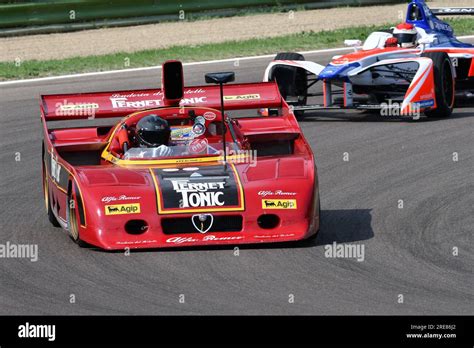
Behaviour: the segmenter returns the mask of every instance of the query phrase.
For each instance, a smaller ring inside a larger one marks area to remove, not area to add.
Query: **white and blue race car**
[[[422,114],[431,117],[446,117],[450,116],[457,101],[463,100],[474,101],[474,46],[457,39],[451,26],[437,17],[437,15],[451,15],[474,14],[474,8],[456,8],[430,9],[423,0],[412,0],[408,7],[405,23],[386,31],[372,32],[363,44],[358,40],[346,40],[345,45],[354,47],[354,51],[348,54],[335,56],[327,66],[305,60],[303,55],[291,52],[279,53],[266,69],[264,76],[264,81],[276,80],[282,95],[294,109],[295,114],[299,119],[304,118],[304,111],[331,109],[392,110],[392,114],[417,118]],[[322,97],[323,102],[318,104],[308,104],[308,97]],[[323,93],[312,93],[311,88],[318,83],[322,84]]]

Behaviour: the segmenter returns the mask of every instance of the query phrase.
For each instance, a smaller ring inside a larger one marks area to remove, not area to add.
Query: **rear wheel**
[[[45,153],[45,146],[43,142],[42,145],[42,160],[43,158],[42,167],[43,190],[45,206],[48,217],[48,219],[53,226],[56,227],[60,227],[60,225],[54,214],[52,210],[49,191],[49,185],[48,176],[46,172]]]
[[[80,239],[79,227],[77,211],[77,200],[75,196],[74,184],[72,182],[68,191],[67,210],[67,223],[69,235],[72,240],[81,247],[87,246],[85,245],[87,244]]]
[[[43,163],[43,186],[44,200],[48,217],[48,219],[53,226],[55,227],[59,227],[60,225],[54,214],[52,210],[49,192],[49,185],[48,180],[45,169]]]
[[[448,117],[452,114],[455,97],[455,82],[452,70],[452,63],[447,53],[443,52],[428,52],[430,53],[425,53],[421,56],[432,59],[433,63],[435,92],[437,108],[433,110],[429,110],[425,112],[425,116],[432,118],[443,118]]]
[[[276,66],[273,70],[270,80],[276,80],[282,97],[291,105],[296,106],[302,106],[306,105],[307,99],[307,74],[305,69],[289,66]],[[275,58],[275,60],[281,60],[304,61],[305,59],[303,55],[291,52],[286,52],[284,53],[278,53]],[[304,119],[304,111],[293,111],[298,120]]]

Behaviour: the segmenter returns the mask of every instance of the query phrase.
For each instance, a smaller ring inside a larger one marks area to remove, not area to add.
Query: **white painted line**
[[[19,84],[23,83],[40,82],[52,80],[76,78],[105,75],[109,74],[126,73],[161,69],[161,65],[148,67],[126,69],[105,71],[65,75],[46,77],[29,79],[8,81],[0,82],[0,86],[5,85]],[[232,58],[215,60],[195,62],[183,63],[183,66],[189,66],[214,64],[239,61],[263,59],[271,58],[275,56],[275,54],[267,54],[269,55],[264,55]],[[299,52],[303,54],[311,54],[335,52],[345,50],[351,50],[354,48],[347,47],[340,48],[316,50]]]
[[[20,80],[15,80],[0,82],[0,86],[19,84],[25,83],[40,82],[54,80],[85,77],[112,74],[136,72],[161,69],[161,65],[157,66],[116,70],[75,74],[55,76]],[[184,66],[189,66],[213,64],[240,61],[271,58],[276,54],[269,54],[265,55],[240,57],[216,60],[183,63]],[[325,49],[317,50],[305,51],[299,52],[302,54],[308,54],[327,53],[354,49],[351,47],[345,47],[341,48]],[[469,36],[463,36],[457,38],[459,39],[474,39],[474,34]]]

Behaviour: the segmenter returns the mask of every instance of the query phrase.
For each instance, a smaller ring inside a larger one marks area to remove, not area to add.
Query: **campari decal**
[[[166,214],[195,212],[239,211],[244,210],[244,195],[240,180],[234,166],[230,164],[225,167],[221,165],[217,166],[181,167],[176,170],[162,169],[157,168],[153,170],[157,187],[158,214]]]

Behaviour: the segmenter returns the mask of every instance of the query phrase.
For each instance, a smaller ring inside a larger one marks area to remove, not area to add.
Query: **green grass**
[[[254,39],[239,41],[232,41],[221,43],[190,46],[176,46],[164,49],[152,50],[130,53],[121,53],[96,56],[70,58],[60,60],[38,61],[34,60],[22,62],[18,67],[14,62],[8,63],[0,63],[0,80],[22,79],[76,73],[101,71],[142,67],[158,65],[167,59],[178,59],[185,62],[208,60],[265,54],[272,54],[277,52],[309,50],[322,48],[341,47],[344,39],[358,39],[363,40],[373,31],[387,28],[387,26],[371,26],[367,27],[354,27],[332,31],[312,32],[305,32],[272,38]],[[449,20],[457,35],[474,34],[474,20],[466,18]]]

